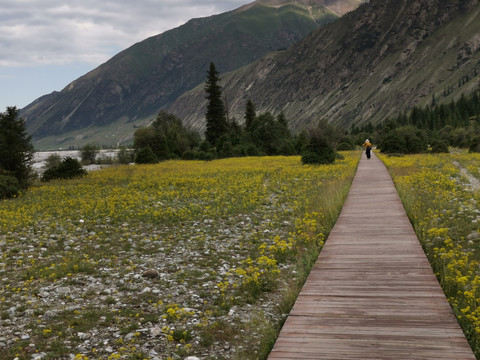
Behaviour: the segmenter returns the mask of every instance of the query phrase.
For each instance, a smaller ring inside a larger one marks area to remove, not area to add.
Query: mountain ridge
[[[134,127],[146,124],[161,109],[169,105],[182,94],[202,82],[209,62],[214,60],[220,72],[231,71],[254,61],[272,50],[287,48],[324,22],[332,21],[338,17],[322,4],[327,3],[332,7],[336,0],[297,0],[293,1],[259,0],[249,5],[226,13],[203,18],[193,19],[181,26],[135,44],[111,58],[105,63],[69,84],[62,91],[43,96],[21,110],[20,115],[26,119],[27,129],[34,137],[34,142],[39,143],[39,139],[50,137],[49,142],[59,146],[77,145],[105,129],[110,134],[112,124],[117,123],[116,129],[124,129],[110,138],[102,138],[99,134],[102,143],[121,142],[133,133]],[[342,7],[350,9],[361,0],[347,0]],[[268,4],[280,5],[274,8]]]
[[[237,119],[243,119],[244,106],[248,99],[253,99],[258,111],[284,112],[294,128],[298,129],[322,118],[347,127],[368,122],[376,123],[407,110],[413,106],[427,104],[433,94],[448,99],[476,86],[475,81],[468,81],[457,87],[456,82],[462,78],[478,78],[480,67],[480,6],[477,1],[402,0],[402,2],[373,0],[334,22],[316,30],[287,50],[268,55],[243,70],[222,75],[224,96],[229,100],[229,114]],[[202,103],[197,88],[183,95],[168,110],[183,118],[186,123],[197,129],[202,129]],[[443,87],[448,87],[452,90],[445,97]],[[195,114],[190,111],[196,109]]]

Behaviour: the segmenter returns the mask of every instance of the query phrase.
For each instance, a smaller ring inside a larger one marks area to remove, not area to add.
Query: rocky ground
[[[102,241],[96,231],[90,231],[87,222],[80,220],[72,224],[72,229],[58,228],[53,235],[48,228],[43,234],[36,229],[29,237],[19,237],[15,234],[0,235],[0,246],[4,252],[4,262],[0,263],[0,278],[7,291],[2,295],[0,349],[14,349],[19,358],[43,359],[48,358],[75,358],[81,356],[92,358],[138,358],[145,357],[153,359],[184,358],[193,353],[201,359],[235,359],[242,351],[251,351],[254,343],[262,341],[261,329],[255,327],[278,325],[284,316],[279,309],[280,293],[276,291],[263,292],[254,300],[247,299],[233,288],[233,284],[241,284],[242,276],[235,272],[253,249],[249,244],[254,233],[263,239],[272,239],[274,234],[284,235],[292,224],[285,220],[284,226],[274,230],[268,220],[254,224],[249,216],[244,215],[229,219],[221,224],[205,218],[202,223],[186,223],[173,234],[170,229],[143,225],[145,233],[129,233],[129,223],[114,231],[105,227],[115,239],[115,244]],[[295,277],[294,264],[279,265],[283,277]],[[22,272],[22,265],[29,262],[49,265]]]
[[[333,166],[305,167],[297,157],[228,159],[212,162],[167,162],[153,166],[123,166],[92,172],[86,178],[38,184],[21,198],[0,202],[0,359],[150,359],[163,360],[196,357],[200,359],[262,359],[266,357],[305,277],[335,219],[359,157],[353,151]]]

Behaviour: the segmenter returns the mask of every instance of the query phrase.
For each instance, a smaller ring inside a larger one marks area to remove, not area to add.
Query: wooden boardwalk
[[[390,176],[382,162],[374,154],[369,161],[363,155],[344,207],[280,334],[268,359],[326,359],[330,360],[365,359],[443,359],[454,360],[475,358],[440,287],[406,214]]]

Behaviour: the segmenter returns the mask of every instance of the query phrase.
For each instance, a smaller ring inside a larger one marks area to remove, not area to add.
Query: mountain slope
[[[136,44],[116,56],[96,69],[73,82],[60,92],[56,92],[39,98],[21,111],[21,116],[25,118],[28,131],[34,135],[34,141],[49,136],[55,136],[55,145],[77,145],[86,141],[96,132],[100,134],[111,133],[113,127],[118,131],[110,138],[93,139],[102,144],[121,141],[122,136],[131,136],[134,124],[141,124],[155,116],[159,110],[169,105],[180,95],[203,81],[210,62],[214,61],[220,72],[231,71],[254,61],[270,51],[289,47],[321,24],[330,22],[359,4],[361,0],[259,0],[230,12],[206,18],[194,19],[182,26]]]
[[[295,128],[300,128],[323,117],[332,122],[349,126],[370,121],[377,122],[406,110],[417,104],[421,105],[428,104],[434,95],[437,101],[447,101],[463,92],[467,93],[478,86],[480,70],[480,6],[477,0],[373,0],[335,22],[317,30],[287,50],[270,54],[239,71],[222,75],[225,97],[228,101],[230,115],[242,120],[246,101],[252,98],[259,112],[270,111],[277,113],[283,109]],[[194,128],[201,129],[203,125],[203,100],[201,89],[195,89],[177,100],[169,109]]]

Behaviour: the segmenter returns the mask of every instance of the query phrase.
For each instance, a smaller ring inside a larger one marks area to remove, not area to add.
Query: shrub
[[[81,154],[81,159],[82,163],[87,164],[91,164],[95,163],[96,158],[98,151],[99,151],[97,146],[92,144],[87,144],[82,147],[82,148],[80,152]]]
[[[188,150],[184,152],[182,156],[182,159],[187,160],[194,160],[198,158],[198,152],[194,150]]]
[[[394,153],[413,154],[426,152],[428,148],[428,143],[424,131],[418,129],[412,126],[406,126],[404,127],[391,129],[381,136],[378,146],[383,153]]]
[[[435,139],[431,141],[430,148],[431,146],[430,152],[433,153],[448,153],[449,151],[447,143],[444,141],[436,139]]]
[[[245,147],[245,152],[247,156],[258,156],[262,153],[260,151],[255,144],[251,143],[248,143]]]
[[[320,164],[322,160],[320,154],[316,153],[317,152],[310,151],[306,150],[308,151],[304,151],[302,154],[301,160],[303,164]]]
[[[470,141],[469,146],[469,153],[476,153],[480,152],[480,136],[476,135],[478,136],[474,136]]]
[[[353,150],[355,149],[355,145],[353,143],[343,142],[342,142],[338,145],[337,150],[340,151],[346,151]]]
[[[334,163],[336,157],[336,153],[331,145],[324,136],[313,136],[308,144],[305,148],[302,154],[302,164],[330,164]]]
[[[83,169],[81,164],[78,160],[71,157],[65,157],[62,161],[58,166],[47,169],[44,173],[42,179],[44,181],[49,181],[55,179],[68,179],[78,177],[82,177],[86,175],[87,171]]]
[[[137,153],[135,157],[135,163],[140,164],[153,164],[158,162],[157,156],[155,154],[151,148],[147,146],[148,147],[141,148]]]
[[[403,154],[407,152],[406,149],[405,138],[397,136],[393,129],[383,137],[380,142],[379,145],[381,152],[386,153],[399,153]]]
[[[17,179],[13,176],[6,173],[0,173],[0,199],[9,198],[11,198],[17,196],[20,191],[20,185]]]
[[[121,147],[117,155],[117,159],[120,164],[128,164],[134,161],[133,155],[133,151],[125,147]]]
[[[233,157],[234,155],[234,151],[232,143],[229,141],[225,141],[219,146],[218,153],[220,157],[224,158]]]
[[[213,152],[209,152],[199,151],[198,154],[198,159],[200,160],[207,161],[211,161],[215,159],[216,157],[216,156]]]
[[[46,170],[52,168],[56,167],[60,165],[62,161],[62,159],[59,154],[51,154],[46,160],[44,166]]]

